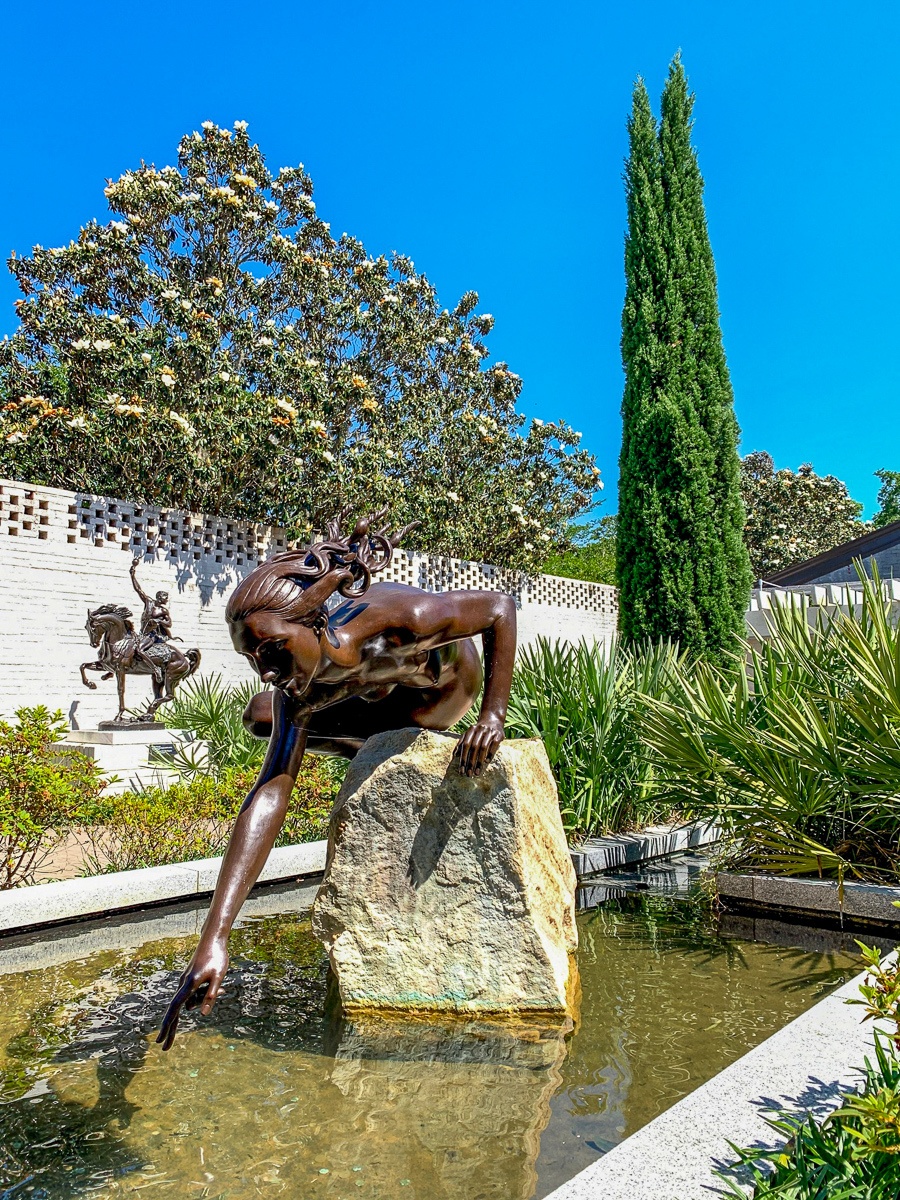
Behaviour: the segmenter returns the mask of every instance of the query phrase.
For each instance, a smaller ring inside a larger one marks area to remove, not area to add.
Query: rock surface
[[[540,740],[505,742],[480,779],[462,777],[453,758],[453,736],[407,728],[372,737],[351,764],[331,817],[327,870],[313,909],[313,930],[328,948],[344,1008],[495,1013],[516,1012],[566,1012],[575,993],[575,877],[560,818],[556,786]]]

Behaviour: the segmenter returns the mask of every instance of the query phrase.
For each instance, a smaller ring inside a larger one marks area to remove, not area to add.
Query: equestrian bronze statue
[[[205,1016],[212,1009],[228,968],[227,940],[238,912],[257,879],[281,829],[294,783],[305,752],[353,758],[366,740],[377,733],[411,726],[446,731],[465,715],[485,684],[478,720],[460,737],[457,750],[461,772],[477,777],[494,756],[503,739],[516,647],[515,602],[497,591],[455,591],[432,593],[398,583],[370,583],[372,574],[386,567],[409,526],[397,533],[371,528],[385,513],[359,520],[349,534],[341,535],[342,514],[328,525],[328,540],[279,555],[256,568],[232,593],[225,611],[234,647],[273,690],[255,695],[244,714],[244,725],[257,736],[270,738],[264,765],[237,817],[199,943],[166,1014],[158,1039],[167,1051],[174,1039],[181,1009],[199,1007]],[[484,667],[473,639],[481,635]]]
[[[136,569],[140,559],[134,559],[130,571],[131,583],[144,605],[139,632],[134,629],[131,610],[126,607],[109,604],[88,611],[86,629],[91,646],[99,650],[97,661],[82,664],[80,670],[83,683],[90,689],[96,689],[96,683],[87,678],[85,671],[101,671],[101,679],[117,678],[119,710],[113,724],[127,725],[154,721],[157,708],[174,698],[175,689],[182,680],[195,672],[200,662],[200,651],[194,647],[183,651],[171,643],[171,617],[168,607],[168,593],[160,590],[153,599],[143,592],[136,578]],[[125,680],[127,675],[151,675],[154,697],[144,713],[130,721],[125,715]]]

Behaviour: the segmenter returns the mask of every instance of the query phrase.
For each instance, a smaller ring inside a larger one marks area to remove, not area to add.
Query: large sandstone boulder
[[[566,1012],[575,992],[575,878],[559,814],[556,786],[540,740],[504,742],[494,761],[478,780],[461,776],[453,757],[454,737],[409,728],[372,737],[351,764],[331,817],[327,870],[313,909],[313,930],[328,948],[344,1008],[493,1013]]]

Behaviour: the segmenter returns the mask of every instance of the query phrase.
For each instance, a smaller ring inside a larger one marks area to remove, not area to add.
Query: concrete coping
[[[842,897],[838,881],[782,877],[758,873],[739,873],[721,872],[716,875],[717,890],[726,905],[731,901],[738,907],[773,909],[864,922],[900,925],[900,909],[894,906],[894,901],[900,901],[900,887],[848,881],[844,881]]]
[[[222,860],[220,856],[196,861],[130,871],[105,874],[0,891],[0,934],[135,909],[213,892]],[[273,849],[259,877],[259,883],[270,883],[323,873],[325,866],[327,841],[320,841]]]
[[[722,1170],[749,1194],[753,1194],[747,1174],[734,1166],[737,1157],[730,1146],[778,1147],[784,1142],[765,1120],[781,1112],[810,1113],[819,1121],[840,1104],[844,1094],[858,1086],[864,1059],[873,1055],[872,1024],[861,1022],[861,1010],[845,1002],[857,996],[863,973],[831,994],[632,1135],[587,1168],[552,1192],[545,1200],[696,1200],[733,1195],[715,1171]]]
[[[119,911],[126,911],[213,893],[222,859],[214,858],[131,871],[117,872],[0,891],[0,934],[75,921]],[[571,851],[573,865],[579,877],[628,863],[634,864],[699,845],[716,838],[719,831],[698,822],[683,826],[659,826],[640,833],[600,838]],[[323,840],[273,850],[257,882],[270,883],[319,874],[325,871],[327,842]]]
[[[573,865],[579,877],[596,874],[627,865],[631,865],[716,842],[720,836],[720,829],[716,822],[694,821],[680,824],[676,823],[653,826],[637,832],[612,835],[587,840],[571,850]]]

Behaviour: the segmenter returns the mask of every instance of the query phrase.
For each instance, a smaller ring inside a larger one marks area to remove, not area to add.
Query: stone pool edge
[[[223,858],[215,857],[170,865],[91,876],[0,891],[0,936],[37,928],[56,925],[212,894]],[[273,849],[259,877],[258,884],[284,882],[322,873],[325,868],[327,841],[321,840]]]
[[[32,885],[0,892],[0,936],[211,894],[221,865],[221,856],[202,860]],[[713,825],[698,821],[652,827],[640,832],[608,836],[571,848],[572,863],[579,878],[627,865],[634,865],[716,841],[719,830]],[[259,884],[285,882],[325,872],[327,840],[318,841],[273,849],[260,876]]]
[[[842,1094],[858,1084],[863,1060],[875,1052],[871,1023],[861,1024],[860,1009],[845,1002],[858,996],[864,972],[822,1000],[545,1197],[545,1200],[695,1200],[732,1195],[714,1171],[734,1164],[736,1157],[729,1144],[771,1146],[785,1142],[764,1120],[782,1110],[812,1112],[819,1120],[839,1105]],[[732,1176],[750,1195],[752,1190],[745,1177]]]

